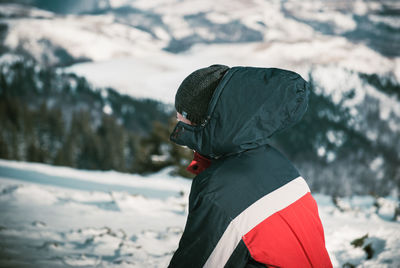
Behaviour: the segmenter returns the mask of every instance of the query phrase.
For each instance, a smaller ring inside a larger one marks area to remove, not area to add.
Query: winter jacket
[[[331,263],[325,247],[324,232],[319,216],[317,205],[305,180],[291,163],[276,149],[269,144],[270,137],[275,133],[291,126],[299,121],[307,109],[309,90],[308,84],[295,72],[273,68],[233,67],[224,76],[215,91],[209,105],[207,121],[203,124],[194,126],[179,122],[174,129],[170,138],[175,143],[188,146],[203,156],[212,159],[211,165],[193,179],[189,200],[189,213],[184,231],[177,249],[168,267],[332,267]]]

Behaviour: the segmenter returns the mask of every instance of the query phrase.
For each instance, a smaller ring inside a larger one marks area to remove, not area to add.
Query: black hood
[[[207,115],[207,120],[204,124],[195,126],[189,125],[179,121],[171,134],[170,140],[178,144],[186,146],[205,156],[212,158],[218,158],[261,146],[268,143],[270,138],[274,133],[288,128],[300,121],[308,106],[309,85],[300,75],[294,72],[275,68],[232,67],[225,75],[215,90],[209,105]]]

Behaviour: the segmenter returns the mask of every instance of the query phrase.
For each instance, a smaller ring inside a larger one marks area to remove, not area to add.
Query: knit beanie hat
[[[209,103],[215,90],[223,76],[229,69],[229,67],[224,65],[211,65],[211,66],[197,70],[193,72],[183,80],[177,91],[175,98],[175,107],[178,112],[195,124],[201,124],[206,119],[206,115]]]

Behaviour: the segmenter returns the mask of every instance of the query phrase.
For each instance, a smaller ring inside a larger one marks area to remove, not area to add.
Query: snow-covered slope
[[[336,79],[345,79],[347,74],[358,72],[393,76],[400,82],[400,59],[390,59],[385,57],[365,46],[355,45],[341,37],[327,38],[321,36],[312,40],[296,42],[279,42],[263,43],[198,45],[183,54],[172,55],[164,51],[156,52],[151,55],[98,62],[78,63],[66,70],[75,72],[86,77],[97,86],[112,86],[123,92],[134,96],[155,98],[169,103],[173,103],[176,90],[183,79],[194,70],[217,63],[225,64],[229,66],[244,66],[277,67],[296,71],[306,78],[309,72],[314,72],[318,75],[328,76],[332,72],[341,72],[344,76],[322,81],[330,87],[339,87],[348,81]],[[357,90],[364,90],[359,86]]]
[[[93,61],[75,65],[67,70],[83,75],[97,86],[109,86],[136,97],[148,97],[171,103],[177,86],[187,74],[196,69],[215,63],[287,68],[297,71],[304,75],[315,68],[331,66],[350,72],[374,73],[393,76],[399,83],[400,79],[400,58],[396,44],[400,41],[398,35],[400,18],[394,12],[398,6],[395,1],[357,1],[346,3],[334,1],[302,1],[301,5],[296,1],[241,1],[182,1],[174,0],[140,1],[111,1],[91,11],[84,8],[85,13],[64,15],[13,4],[1,5],[0,20],[7,28],[3,44],[10,49],[23,49],[39,60],[51,65],[63,65],[81,61]],[[374,36],[377,31],[383,36]]]
[[[84,171],[38,164],[0,160],[0,266],[7,267],[89,267],[166,267],[174,251],[177,247],[187,216],[187,203],[190,181],[168,175],[169,168],[147,177],[110,172]],[[389,198],[376,199],[371,196],[363,196],[346,199],[338,199],[334,202],[327,196],[315,194],[325,231],[327,248],[335,267],[341,267],[345,264],[360,267],[398,267],[400,263],[400,220],[393,221],[396,200]]]
[[[165,267],[178,243],[185,222],[187,197],[191,181],[180,178],[168,176],[168,169],[147,177],[112,172],[98,172],[80,171],[69,168],[53,167],[40,164],[21,163],[0,160],[0,267],[64,267],[70,265],[76,267],[94,267],[98,265],[102,267]]]
[[[89,60],[97,61],[121,57],[134,56],[142,50],[159,50],[160,46],[153,40],[149,34],[138,29],[123,24],[115,23],[112,16],[106,14],[94,16],[89,15],[85,16],[61,16],[50,13],[45,13],[46,17],[41,16],[37,17],[36,13],[30,12],[34,15],[17,19],[7,17],[2,19],[2,22],[8,25],[8,31],[4,41],[5,45],[13,49],[19,48],[27,51],[37,59],[48,64],[62,64],[62,59],[58,58],[57,50],[62,49],[72,57],[78,59],[83,58]],[[18,9],[19,5],[2,5],[3,17],[6,12],[14,9]]]

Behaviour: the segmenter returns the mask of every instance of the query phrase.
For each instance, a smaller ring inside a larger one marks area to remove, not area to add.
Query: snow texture
[[[166,267],[180,239],[187,215],[187,202],[191,181],[169,175],[171,170],[167,168],[155,174],[147,176],[131,175],[110,171],[106,172],[78,170],[70,168],[12,161],[0,160],[0,267]],[[353,265],[357,267],[400,267],[400,219],[395,219],[395,210],[398,200],[391,198],[377,198],[370,196],[357,196],[350,198],[334,199],[324,195],[314,194],[318,204],[321,218],[325,231],[327,248],[334,266]]]
[[[10,48],[22,47],[39,60],[44,53],[51,63],[55,63],[59,60],[50,55],[52,49],[61,48],[75,59],[85,59],[92,62],[77,63],[63,70],[85,76],[90,82],[99,87],[113,87],[122,93],[141,98],[151,98],[173,104],[175,91],[183,79],[194,70],[216,63],[229,65],[275,67],[293,70],[308,78],[309,71],[315,73],[315,78],[326,81],[327,94],[348,82],[344,80],[358,72],[391,76],[400,83],[400,61],[398,55],[388,57],[369,46],[367,42],[354,42],[344,35],[362,26],[362,22],[355,22],[355,16],[364,16],[369,22],[398,30],[399,21],[398,17],[377,15],[390,5],[397,11],[399,5],[392,1],[273,1],[254,0],[250,1],[221,1],[179,0],[135,1],[115,0],[110,2],[110,6],[115,9],[128,9],[128,14],[108,12],[97,14],[73,15],[61,15],[34,9],[30,10],[16,5],[3,5],[0,12],[3,16],[2,21],[9,27],[3,44]],[[187,50],[171,53],[168,49],[174,41],[184,48],[187,41]],[[357,91],[364,91],[360,78],[351,80]],[[250,32],[260,35],[261,41],[245,34]],[[24,13],[25,17],[17,19],[7,16]],[[327,79],[332,70],[334,75]],[[317,30],[321,27],[328,30]],[[312,21],[305,20],[312,17]]]

